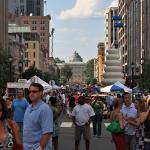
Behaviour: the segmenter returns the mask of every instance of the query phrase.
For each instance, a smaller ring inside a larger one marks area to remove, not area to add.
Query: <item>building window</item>
[[[36,30],[36,26],[34,26],[33,25],[32,30]]]
[[[33,49],[37,48],[36,47],[36,44],[34,42],[33,44]]]
[[[25,65],[25,67],[28,67],[28,62],[26,62]]]
[[[33,57],[35,58],[36,57],[36,53],[34,51],[33,53]]]
[[[20,3],[24,3],[24,0],[20,0]]]
[[[45,27],[43,26],[42,25],[40,29],[42,30],[45,30]]]
[[[28,52],[25,52],[25,58],[28,58]]]
[[[35,60],[33,63],[33,66],[35,66]]]
[[[40,5],[40,0],[37,0],[37,5]]]
[[[25,19],[24,24],[28,24],[28,21],[26,20]]]
[[[36,24],[36,21],[32,21],[32,24]]]
[[[45,33],[41,33],[40,36],[45,36]]]
[[[37,16],[40,16],[41,12],[40,14],[40,8],[37,8]]]
[[[21,15],[24,15],[24,6],[20,6],[20,11]]]
[[[41,24],[45,24],[45,21],[43,20],[41,20]]]
[[[28,48],[28,43],[25,43],[26,48]]]

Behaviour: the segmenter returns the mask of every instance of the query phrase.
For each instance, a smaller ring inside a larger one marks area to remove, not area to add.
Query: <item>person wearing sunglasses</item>
[[[52,141],[53,123],[53,114],[51,109],[47,104],[42,101],[43,95],[43,87],[41,84],[37,83],[32,83],[29,88],[29,97],[32,102],[27,109],[24,116],[23,136],[23,140],[24,150],[52,150]]]
[[[19,131],[17,125],[13,120],[9,119],[7,106],[4,100],[0,97],[0,149],[4,150],[23,150],[23,148],[21,144],[20,145]],[[18,145],[17,147],[14,146]],[[19,145],[19,149],[18,148]]]

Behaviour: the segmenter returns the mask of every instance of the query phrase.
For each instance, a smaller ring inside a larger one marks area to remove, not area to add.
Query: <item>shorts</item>
[[[75,139],[76,141],[80,141],[81,139],[82,133],[83,135],[84,140],[88,141],[92,138],[91,137],[90,125],[89,124],[87,125],[79,126],[75,126]]]

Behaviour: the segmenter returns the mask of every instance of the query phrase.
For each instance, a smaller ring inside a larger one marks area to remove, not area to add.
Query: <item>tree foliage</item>
[[[23,71],[22,76],[24,79],[28,79],[27,80],[36,75],[37,76],[40,78],[44,78],[43,77],[42,71],[38,69],[34,66],[32,66],[24,72]]]
[[[9,56],[6,50],[2,49],[0,49],[0,87],[6,86],[7,82],[10,82],[11,78],[10,80],[10,63],[12,62],[9,62]],[[11,76],[13,79],[14,72],[13,68],[11,71]]]
[[[22,74],[22,76],[24,79],[28,79],[27,80],[36,75],[37,76],[42,79],[46,82],[49,83],[50,80],[54,80],[58,85],[60,75],[59,74],[59,70],[57,67],[56,70],[53,66],[49,66],[49,72],[43,72],[35,67],[36,66],[32,66]]]
[[[65,63],[65,61],[60,59],[60,58],[57,57],[54,59],[55,63]]]
[[[94,59],[90,59],[92,60],[89,60],[86,64],[85,68],[84,73],[87,79],[91,79],[94,78]]]
[[[60,74],[62,78],[63,76],[64,80],[64,81],[68,82],[69,80],[72,76],[72,69],[69,65],[65,65],[61,70],[61,74]]]

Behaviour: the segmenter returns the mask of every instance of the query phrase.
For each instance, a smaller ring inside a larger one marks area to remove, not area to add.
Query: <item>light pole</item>
[[[134,71],[135,65],[132,61],[131,68],[131,82],[132,94],[132,101],[133,99],[133,90],[134,78]]]
[[[10,83],[12,80],[12,63],[13,59],[10,55],[9,60],[9,72],[10,70],[9,74],[10,73],[9,77]]]
[[[134,68],[135,66],[133,62],[132,61],[131,68],[131,88],[133,88],[134,78]]]

